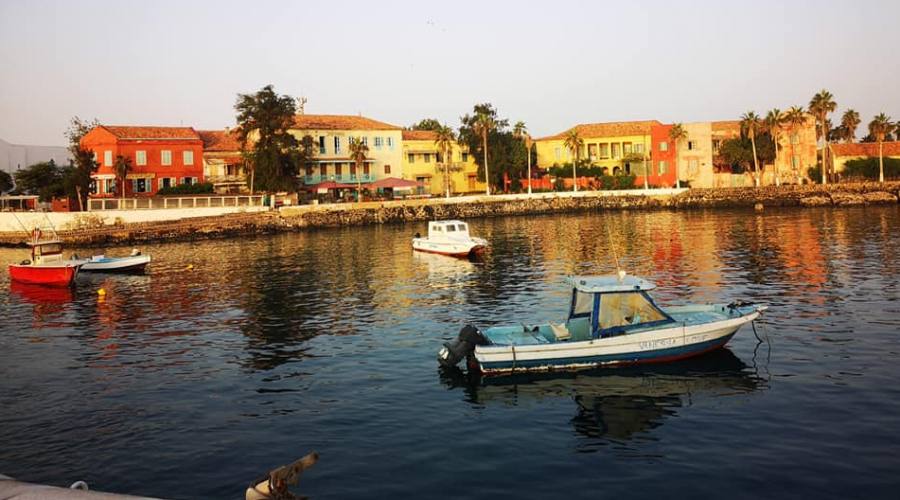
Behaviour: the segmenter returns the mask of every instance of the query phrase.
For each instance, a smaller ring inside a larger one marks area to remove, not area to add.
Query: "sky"
[[[508,1],[260,1],[0,0],[0,138],[19,144],[65,145],[64,133],[72,116],[118,125],[161,125],[216,129],[234,125],[234,104],[238,93],[251,93],[270,83],[278,93],[307,98],[307,114],[359,114],[404,127],[429,116],[453,126],[477,103],[490,102],[511,122],[523,120],[534,137],[558,133],[578,123],[654,119],[667,123],[736,119],[744,112],[803,105],[823,87],[833,93],[838,106],[833,121],[848,107],[859,111],[864,125],[880,111],[900,120],[899,1],[768,1]]]

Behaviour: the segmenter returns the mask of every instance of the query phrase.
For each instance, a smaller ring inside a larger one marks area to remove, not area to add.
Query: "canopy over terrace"
[[[423,183],[394,177],[389,177],[387,178],[377,180],[370,184],[370,187],[377,189],[410,190],[423,186]]]
[[[326,181],[313,185],[307,186],[307,188],[313,190],[318,194],[327,194],[329,190],[352,189],[357,189],[357,186],[354,184],[348,184],[338,183],[334,181]]]

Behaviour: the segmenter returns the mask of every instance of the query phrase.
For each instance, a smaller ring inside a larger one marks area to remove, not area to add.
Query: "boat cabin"
[[[447,221],[433,221],[429,222],[428,231],[428,235],[429,239],[438,238],[469,238],[468,226],[465,222],[457,220],[449,220]]]
[[[582,340],[604,338],[653,327],[675,321],[657,306],[647,292],[655,288],[655,284],[637,277],[622,275],[618,276],[572,277],[573,289],[569,316],[565,326],[572,338]]]
[[[31,262],[35,265],[58,263],[64,260],[62,250],[62,245],[61,241],[55,240],[42,240],[44,241],[32,242],[27,243],[32,247],[31,254]]]

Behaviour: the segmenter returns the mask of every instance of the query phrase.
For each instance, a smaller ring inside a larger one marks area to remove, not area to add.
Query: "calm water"
[[[317,498],[594,498],[655,497],[730,498],[893,498],[900,484],[900,284],[900,209],[890,207],[837,210],[625,213],[471,220],[473,232],[492,241],[492,252],[479,264],[411,252],[410,236],[426,224],[330,230],[262,238],[144,247],[155,259],[146,277],[80,277],[75,291],[43,291],[9,285],[7,271],[0,271],[0,472],[28,481],[65,485],[84,478],[94,489],[177,498],[242,498],[245,485],[266,471],[317,449],[322,460],[303,477],[299,491]],[[625,267],[658,282],[660,302],[754,299],[772,305],[764,321],[771,343],[759,345],[749,327],[741,330],[726,350],[692,361],[647,370],[613,370],[550,378],[506,379],[487,385],[437,370],[435,351],[467,321],[482,325],[562,319],[569,295],[563,277],[575,273],[605,273],[614,270],[609,233]],[[21,260],[22,250],[0,249],[0,261]],[[101,301],[95,291],[102,286],[109,292]]]

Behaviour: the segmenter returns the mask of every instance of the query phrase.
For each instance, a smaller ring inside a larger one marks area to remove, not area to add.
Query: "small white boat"
[[[414,250],[458,257],[470,257],[481,253],[487,248],[487,241],[481,238],[471,237],[466,223],[458,220],[449,220],[447,221],[435,221],[429,222],[427,238],[423,238],[417,233],[412,243]]]
[[[104,255],[96,255],[85,261],[81,268],[82,271],[87,272],[129,273],[139,273],[144,272],[146,265],[152,261],[150,255],[143,255],[139,250],[134,249],[130,255],[126,257],[108,257]]]
[[[621,273],[617,276],[574,277],[569,318],[562,324],[549,323],[534,325],[497,326],[482,331],[470,325],[463,327],[455,341],[445,343],[438,356],[439,363],[452,367],[467,357],[469,369],[488,375],[507,374],[523,371],[547,371],[674,361],[699,355],[723,347],[741,326],[756,319],[767,307],[741,302],[725,304],[688,305],[661,309],[646,292],[655,288],[654,283]]]

